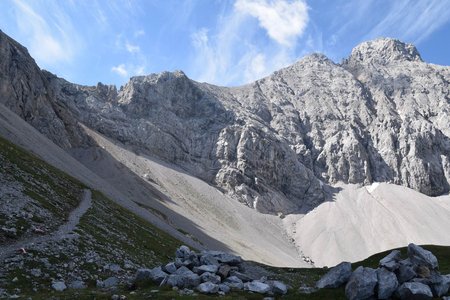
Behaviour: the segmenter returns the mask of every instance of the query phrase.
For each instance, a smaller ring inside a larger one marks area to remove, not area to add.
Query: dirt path
[[[46,235],[32,237],[26,239],[20,240],[12,244],[4,246],[0,246],[0,263],[8,256],[12,253],[19,250],[21,248],[27,249],[29,246],[41,243],[50,241],[59,240],[70,236],[72,232],[76,227],[79,223],[80,219],[87,211],[91,207],[92,201],[91,195],[91,191],[86,188],[83,192],[82,198],[78,207],[71,211],[68,218],[68,221],[60,226],[57,231],[51,233]]]

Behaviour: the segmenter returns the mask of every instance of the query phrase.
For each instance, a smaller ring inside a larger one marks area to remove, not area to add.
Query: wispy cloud
[[[305,1],[292,2],[285,0],[268,1],[264,0],[237,0],[231,11],[226,11],[218,17],[218,21],[215,28],[201,28],[191,34],[191,41],[195,51],[193,68],[194,72],[193,77],[201,81],[227,85],[234,85],[252,81],[267,75],[271,72],[292,63],[296,59],[295,50],[298,40],[304,32],[308,21],[308,10]],[[265,31],[270,39],[261,39],[261,35]],[[258,23],[252,22],[253,17],[257,19]]]
[[[126,50],[130,53],[139,53],[140,51],[140,47],[136,45],[134,45],[130,43],[127,41],[125,44],[125,46]]]
[[[414,1],[402,0],[391,2],[391,6],[388,13],[382,17],[378,23],[365,37],[372,38],[381,35],[388,35],[401,38],[415,43],[419,43],[428,37],[432,33],[450,20],[450,2],[439,0],[416,0]]]
[[[61,63],[68,63],[72,62],[83,43],[81,39],[74,29],[73,25],[70,20],[61,8],[57,4],[47,5],[44,6],[37,2],[32,2],[37,6],[35,7],[20,0],[15,0],[14,3],[16,21],[19,29],[27,38],[30,52],[37,60],[45,65],[55,65]],[[53,17],[51,26],[42,15],[45,8],[46,13],[51,13]]]

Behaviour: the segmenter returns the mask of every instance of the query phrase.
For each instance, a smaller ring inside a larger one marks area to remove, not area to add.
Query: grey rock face
[[[215,274],[218,270],[218,266],[216,265],[202,265],[198,267],[196,267],[196,269],[198,274],[201,274],[205,272],[213,273]]]
[[[384,268],[379,268],[381,269],[377,269],[377,274],[378,284],[377,293],[378,299],[390,299],[390,298],[397,289],[399,284],[396,275],[392,272],[391,272]]]
[[[347,262],[343,262],[332,268],[327,274],[326,274],[316,283],[316,287],[320,289],[325,288],[336,288],[344,284],[349,280],[352,273],[351,263]]]
[[[377,271],[373,269],[360,266],[353,272],[345,288],[345,294],[348,300],[353,300],[366,299],[372,297],[375,293],[375,288],[377,284]]]
[[[433,298],[432,292],[428,286],[424,284],[416,282],[406,282],[399,287],[396,292],[397,297],[403,300],[428,300]]]
[[[414,244],[409,244],[408,247],[408,256],[410,260],[413,264],[419,265],[423,265],[429,268],[430,269],[434,269],[438,268],[438,262],[436,256],[433,255],[430,251],[426,250],[421,247]]]
[[[113,87],[100,84],[92,87],[76,85],[40,70],[25,48],[0,32],[0,101],[62,147],[66,148],[86,146],[92,143],[83,133],[78,124],[84,124],[117,142],[180,166],[189,173],[221,188],[241,202],[264,213],[286,213],[310,210],[326,199],[327,185],[339,182],[370,185],[373,181],[400,184],[432,196],[449,192],[450,160],[450,68],[423,63],[415,46],[388,39],[380,39],[358,45],[342,64],[336,64],[322,55],[311,55],[290,66],[251,84],[234,88],[219,87],[193,81],[180,72],[155,74],[133,77],[119,92]]]
[[[176,268],[175,263],[171,262],[167,264],[164,267],[164,271],[165,271],[170,274],[172,274],[177,271],[177,266]]]

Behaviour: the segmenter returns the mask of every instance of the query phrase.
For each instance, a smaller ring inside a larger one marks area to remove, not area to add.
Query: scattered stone
[[[219,291],[219,287],[218,285],[211,282],[202,282],[197,288],[197,289],[200,293],[207,294],[214,294],[218,292]]]
[[[373,269],[360,266],[353,272],[345,288],[345,294],[348,300],[353,300],[366,299],[372,297],[375,293],[375,288],[377,284],[377,271]]]
[[[430,288],[426,285],[418,282],[408,282],[404,283],[398,288],[396,292],[396,296],[402,300],[412,300],[410,299],[425,300],[432,299],[433,295]]]
[[[63,291],[67,288],[65,283],[61,281],[57,281],[52,283],[52,287],[54,290],[59,292]]]
[[[318,290],[319,289],[315,287],[311,287],[304,284],[303,284],[299,287],[298,291],[299,293],[306,294],[310,294]]]
[[[77,281],[72,281],[72,282],[68,284],[68,288],[73,289],[85,289],[87,287],[85,283],[84,282],[80,280],[75,280]]]
[[[381,269],[377,269],[378,289],[377,291],[378,299],[388,299],[391,297],[398,287],[398,281],[396,275],[392,272],[384,268],[379,268]]]
[[[254,280],[255,281],[247,282],[244,285],[244,290],[247,290],[253,292],[259,293],[261,294],[265,294],[271,291],[271,287],[267,284],[260,281]]]
[[[42,276],[42,272],[41,269],[31,269],[30,272],[31,275],[35,277],[40,277]]]
[[[436,256],[433,255],[430,251],[426,250],[419,246],[412,243],[408,245],[408,251],[407,249],[409,259],[410,259],[413,264],[422,265],[423,265],[433,270],[438,268],[438,262]]]
[[[191,251],[188,246],[182,245],[176,251],[176,257],[179,258],[183,259],[188,257],[191,252]]]
[[[351,264],[348,262],[342,262],[333,268],[326,274],[316,283],[316,287],[320,289],[325,288],[336,288],[346,283],[349,279],[352,274]]]

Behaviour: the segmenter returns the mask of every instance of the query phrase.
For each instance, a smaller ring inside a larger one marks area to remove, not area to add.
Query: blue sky
[[[109,84],[123,85],[132,76],[165,71],[182,70],[192,79],[230,86],[243,84],[265,76],[278,69],[293,63],[307,54],[320,51],[338,63],[349,54],[352,48],[362,41],[380,37],[392,37],[415,44],[426,61],[443,65],[450,65],[450,1],[444,0],[222,0],[140,0],[133,1],[92,0],[1,0],[0,5],[0,29],[27,47],[39,66],[75,83],[94,85],[99,81]]]

